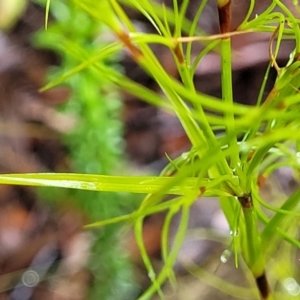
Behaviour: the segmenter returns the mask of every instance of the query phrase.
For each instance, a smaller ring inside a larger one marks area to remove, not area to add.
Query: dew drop
[[[230,230],[230,235],[233,236],[238,236],[239,234],[239,233],[238,229],[234,230]]]
[[[184,159],[185,160],[189,158],[189,152],[185,152],[181,154],[182,159]]]
[[[293,278],[287,278],[283,281],[283,285],[289,294],[293,296],[298,296],[300,293],[300,287],[296,280]]]
[[[227,249],[225,250],[224,250],[220,257],[221,262],[223,263],[227,263],[228,259],[229,260],[231,253],[231,251]]]

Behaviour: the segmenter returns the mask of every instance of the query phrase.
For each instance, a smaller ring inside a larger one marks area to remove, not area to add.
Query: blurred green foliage
[[[123,127],[120,115],[122,104],[119,96],[112,84],[104,80],[97,69],[89,68],[77,74],[65,82],[70,88],[72,92],[71,99],[59,109],[74,116],[79,122],[73,131],[62,138],[69,151],[70,160],[73,171],[78,173],[111,174],[122,169],[125,165],[123,155],[124,146],[122,137]],[[86,59],[90,55],[94,55],[102,44],[102,39],[105,38],[106,28],[87,16],[83,11],[76,9],[72,1],[52,0],[50,7],[50,20],[47,30],[41,29],[33,38],[33,43],[36,47],[52,49],[61,57],[61,64],[50,71],[49,78],[55,77],[66,70],[73,68]],[[114,225],[93,231],[95,239],[90,267],[95,277],[94,286],[88,299],[128,299],[123,296],[128,294],[134,284],[130,265],[121,249],[117,234],[120,225]],[[87,192],[78,190],[67,190],[66,193],[58,191],[61,198],[71,199],[88,214],[90,222],[124,214],[133,209],[133,202],[128,194]],[[106,63],[113,66],[114,64],[117,69],[116,56]],[[46,1],[38,0],[38,4],[45,5]],[[58,195],[50,191],[51,196]]]

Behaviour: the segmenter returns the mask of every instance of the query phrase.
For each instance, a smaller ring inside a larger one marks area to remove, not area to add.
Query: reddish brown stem
[[[132,43],[127,33],[123,31],[117,34],[119,38],[127,48],[130,52],[136,61],[139,61],[142,56],[143,56],[140,50],[134,45]]]
[[[263,274],[255,279],[256,281],[257,286],[260,292],[261,298],[264,299],[268,299],[268,298],[270,295],[270,290],[266,275],[264,272]]]
[[[218,12],[219,18],[220,30],[221,34],[230,32],[231,28],[231,1],[229,0],[227,1],[219,1],[218,6]]]
[[[182,53],[181,48],[180,48],[178,43],[177,42],[174,48],[174,53],[179,63],[179,64],[183,65],[184,63],[184,58]]]

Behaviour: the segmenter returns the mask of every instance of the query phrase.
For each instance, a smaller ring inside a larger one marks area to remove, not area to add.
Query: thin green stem
[[[199,6],[196,13],[194,18],[190,29],[189,34],[190,37],[195,35],[196,30],[198,22],[199,19],[202,13],[202,12],[206,5],[208,0],[203,0]],[[190,43],[187,43],[186,54],[186,60],[188,65],[190,66],[192,62],[191,63],[192,51],[192,47],[193,43],[192,42],[188,42]],[[194,74],[193,71],[192,74]]]
[[[257,218],[255,209],[254,209],[252,197],[251,195],[246,195],[242,197],[239,197],[239,201],[242,207],[244,217],[245,221],[245,230],[246,236],[243,245],[243,255],[246,262],[256,281],[259,290],[261,295],[261,299],[271,299],[271,292],[267,280],[265,273],[265,264],[262,252],[261,242],[260,238],[260,234],[258,230]]]
[[[241,29],[244,25],[245,24],[247,23],[253,11],[255,4],[256,0],[250,0],[250,3],[248,11],[244,19],[240,25],[239,24],[238,30],[241,26]]]
[[[224,102],[230,107],[234,106],[232,88],[232,70],[231,53],[232,51],[231,46],[231,42],[230,38],[221,40],[221,65],[222,97]],[[225,114],[226,133],[230,136],[234,136],[231,143],[229,145],[232,149],[230,157],[230,166],[234,169],[236,169],[238,173],[240,169],[239,150],[237,140],[235,136],[235,117],[233,113],[229,112]]]

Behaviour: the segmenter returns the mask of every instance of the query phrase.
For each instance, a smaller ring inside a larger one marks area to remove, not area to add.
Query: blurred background
[[[107,28],[101,26],[76,7],[72,1],[51,0],[48,30],[44,30],[45,16],[45,0],[0,0],[0,173],[38,172],[67,172],[109,174],[158,174],[168,162],[165,153],[174,158],[190,148],[189,141],[176,118],[121,91],[101,77],[100,73],[92,68],[86,69],[67,80],[65,84],[40,93],[39,89],[52,79],[76,66],[84,59],[96,53],[100,46],[113,39]],[[126,300],[136,299],[150,285],[131,231],[116,224],[86,232],[82,228],[85,224],[132,212],[144,197],[129,194],[100,193],[58,189],[0,186],[0,300],[9,299],[19,300],[36,299],[79,300],[83,299]],[[178,277],[176,295],[168,283],[164,288],[166,299],[257,299],[257,293],[244,265],[235,270],[230,249],[230,234],[227,224],[218,207],[217,199],[210,199],[209,204],[197,200],[190,214],[189,231],[175,267]],[[251,55],[242,64],[238,59],[233,77],[235,100],[245,104],[254,104],[268,63],[268,56],[256,59],[262,49],[268,48],[268,38],[256,44],[252,42]],[[147,218],[144,225],[144,239],[147,250],[157,270],[161,267],[160,252],[160,235],[165,215],[159,214]],[[133,79],[158,91],[155,82],[144,73],[125,52],[109,59],[106,63]],[[214,96],[221,97],[220,79],[218,67],[199,69],[195,81],[197,89]],[[266,197],[276,193],[289,194],[296,187],[290,170],[286,170],[264,186]],[[164,66],[173,77],[178,77],[172,58],[166,49],[154,46],[154,51]],[[216,33],[217,29],[208,21],[215,12],[215,3],[211,0],[200,26],[209,33]],[[282,288],[288,290],[292,299],[300,294],[298,282],[283,273],[282,277],[288,280]],[[140,15],[128,10],[137,27],[147,32],[153,30],[152,26]],[[287,42],[281,53],[282,62],[286,61],[293,44]],[[171,242],[180,221],[180,215],[176,215],[172,223]],[[271,89],[276,73],[272,72],[267,84],[266,93]],[[219,58],[212,55],[207,62],[215,67]],[[193,16],[194,6],[189,7],[189,17]],[[241,49],[242,56],[247,54],[250,49]]]

